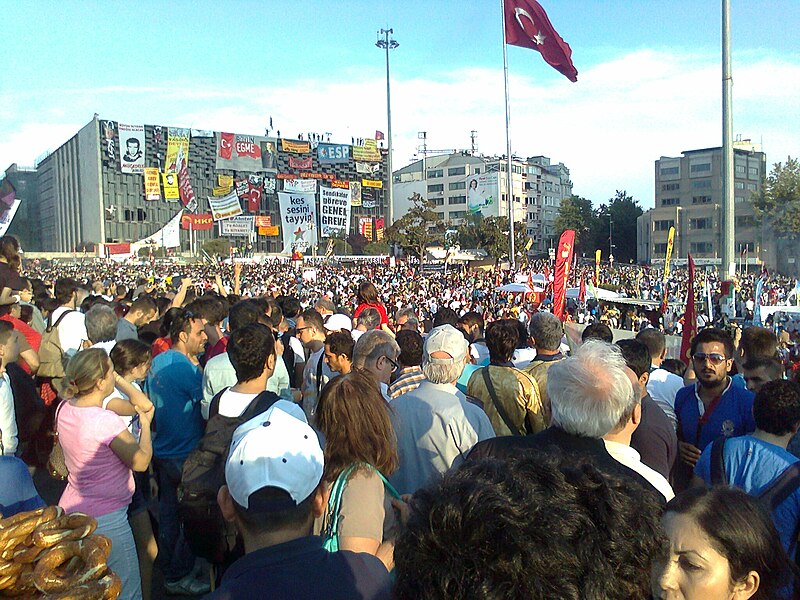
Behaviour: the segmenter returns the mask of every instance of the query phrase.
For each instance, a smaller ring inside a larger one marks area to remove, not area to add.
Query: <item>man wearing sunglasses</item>
[[[733,364],[734,344],[730,335],[723,330],[716,328],[705,328],[692,339],[691,350],[692,361],[698,383],[682,388],[676,395],[675,410],[678,421],[679,450],[681,466],[680,481],[687,481],[704,448],[720,436],[735,437],[751,433],[756,429],[752,411],[754,395],[749,390],[733,385],[729,373]]]

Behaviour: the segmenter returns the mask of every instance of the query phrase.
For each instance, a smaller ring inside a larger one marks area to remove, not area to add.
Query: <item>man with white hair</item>
[[[589,340],[582,345],[573,356],[553,364],[548,371],[547,390],[552,412],[551,427],[537,434],[528,436],[505,436],[481,442],[470,452],[469,460],[477,460],[486,457],[509,458],[525,451],[533,451],[552,455],[571,462],[585,461],[602,470],[636,482],[646,490],[656,491],[654,487],[640,474],[614,459],[607,450],[602,438],[617,427],[631,406],[637,403],[638,395],[627,374],[625,360],[619,347],[597,340]],[[663,503],[665,498],[658,493],[659,500]]]
[[[399,467],[389,479],[400,493],[412,493],[427,484],[432,478],[445,472],[455,464],[460,463],[474,445],[495,435],[489,419],[480,407],[459,397],[455,385],[465,365],[470,359],[468,352],[469,345],[463,334],[451,325],[443,325],[433,329],[425,341],[422,369],[426,379],[414,390],[399,396],[391,402],[391,417],[397,438]]]
[[[399,369],[398,357],[400,353],[400,349],[393,336],[380,329],[374,329],[363,334],[356,342],[353,349],[352,367],[361,371],[373,378],[380,388],[384,399],[390,402],[389,385],[392,374]]]

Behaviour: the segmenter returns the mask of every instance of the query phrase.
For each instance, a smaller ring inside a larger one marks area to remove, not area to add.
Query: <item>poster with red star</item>
[[[316,194],[278,192],[279,197],[284,247],[282,253],[291,254],[295,252],[308,253],[318,243],[317,234],[316,201]]]

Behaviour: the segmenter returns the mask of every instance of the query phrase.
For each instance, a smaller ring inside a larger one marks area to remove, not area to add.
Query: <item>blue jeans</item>
[[[142,597],[138,558],[132,533],[127,518],[127,507],[125,507],[97,518],[98,526],[96,532],[106,536],[111,540],[112,544],[108,562],[109,569],[120,577],[122,583],[121,592],[119,598],[123,600],[141,600]]]
[[[158,559],[162,568],[166,582],[173,583],[178,581],[190,573],[194,566],[195,558],[184,537],[178,513],[177,491],[180,481],[184,458],[154,458],[153,460],[159,491],[159,516]]]

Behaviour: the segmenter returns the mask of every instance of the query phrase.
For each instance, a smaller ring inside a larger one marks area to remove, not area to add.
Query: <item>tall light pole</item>
[[[393,33],[393,28],[387,29],[380,29],[378,33],[378,38],[376,42],[376,46],[385,50],[386,74],[387,102],[387,141],[388,151],[387,156],[388,186],[388,216],[389,226],[393,225],[394,219],[393,186],[392,157],[392,136],[391,113],[390,86],[390,70],[389,51],[398,47],[399,43],[389,36]]]
[[[722,211],[722,265],[721,272],[725,278],[733,277],[735,270],[735,238],[734,221],[735,217],[734,196],[734,154],[732,142],[732,86],[730,44],[730,0],[722,0],[722,64],[723,136],[723,155],[722,178],[723,186]]]

